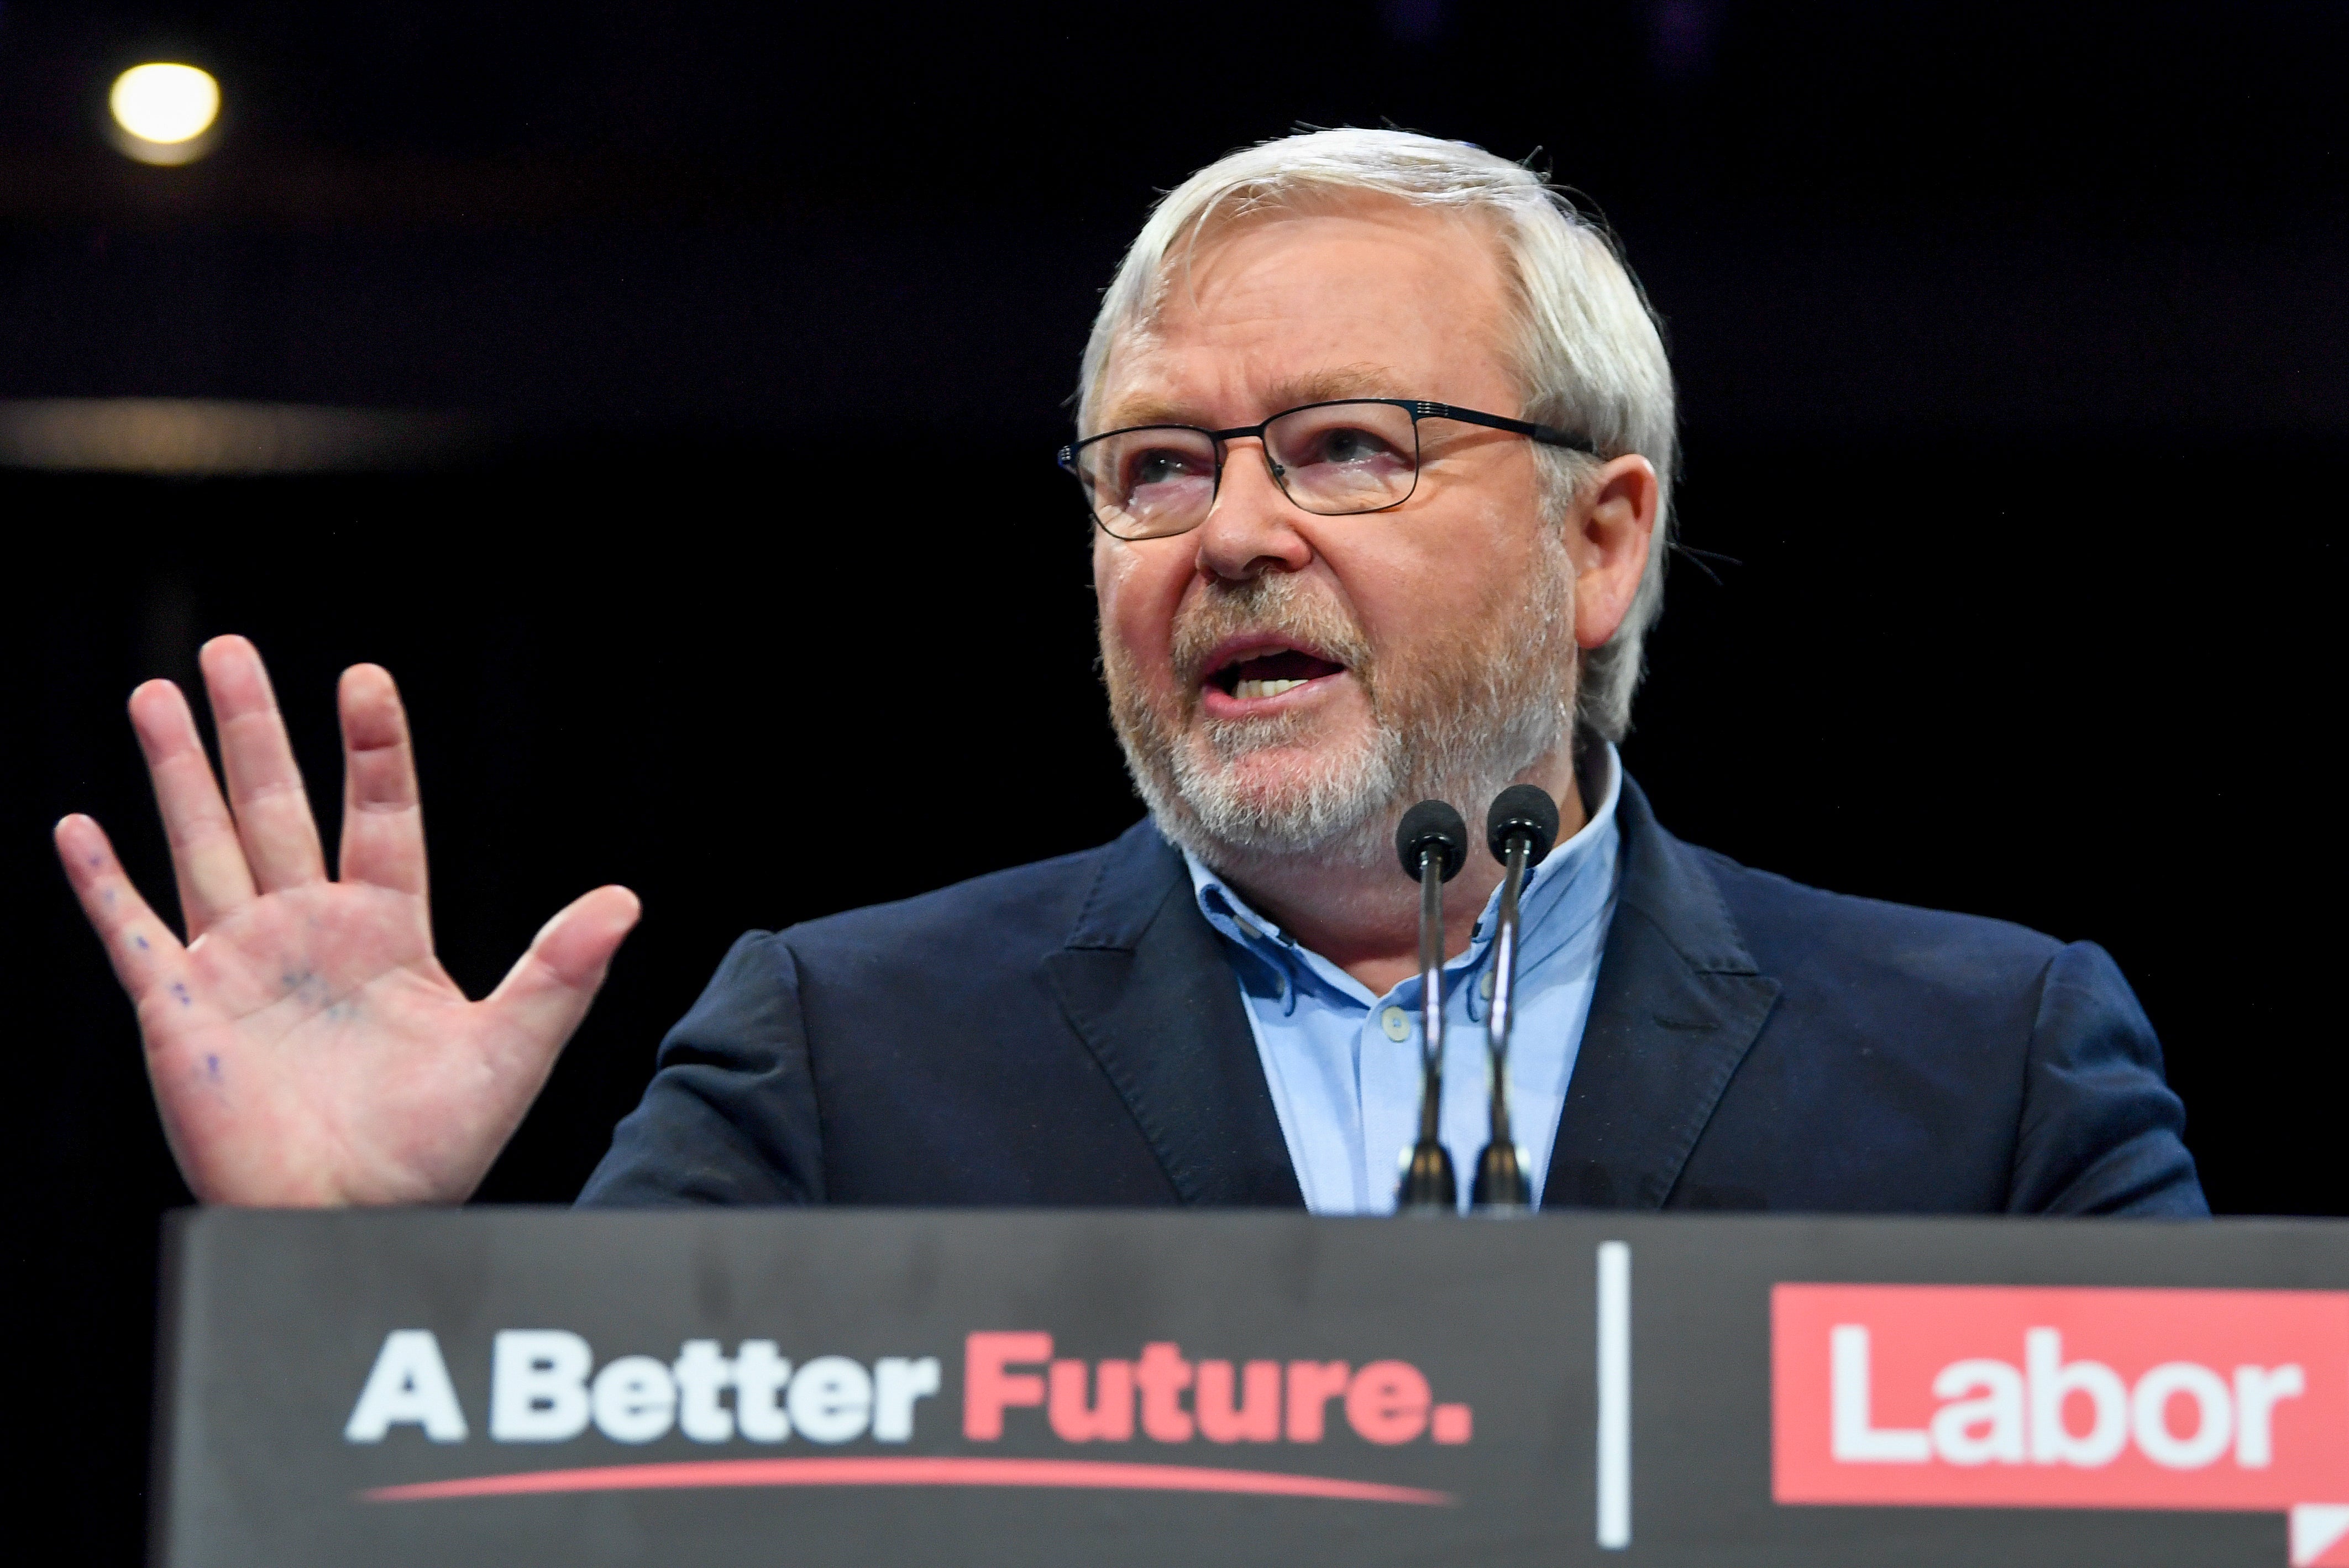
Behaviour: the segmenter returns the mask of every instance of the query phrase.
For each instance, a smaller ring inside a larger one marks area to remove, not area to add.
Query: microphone
[[[1398,829],[1395,844],[1403,869],[1421,887],[1420,954],[1423,991],[1423,1092],[1419,1136],[1409,1155],[1397,1193],[1398,1213],[1457,1213],[1457,1184],[1450,1158],[1439,1136],[1443,1047],[1443,966],[1445,962],[1441,888],[1464,865],[1468,841],[1465,823],[1455,810],[1442,800],[1426,799],[1407,810]]]
[[[1472,1187],[1472,1204],[1477,1211],[1502,1213],[1523,1211],[1531,1205],[1530,1182],[1518,1160],[1506,1102],[1506,1057],[1513,1016],[1513,991],[1518,948],[1520,895],[1527,871],[1545,858],[1554,845],[1560,824],[1557,805],[1544,790],[1527,783],[1506,789],[1493,802],[1487,813],[1486,846],[1505,868],[1493,956],[1494,988],[1487,1020],[1491,1089],[1489,1140],[1480,1156]]]

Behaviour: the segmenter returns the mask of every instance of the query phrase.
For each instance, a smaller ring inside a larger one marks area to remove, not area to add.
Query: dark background
[[[6,549],[0,815],[13,1104],[7,1149],[22,1430],[39,1434],[24,1506],[109,1562],[138,1553],[157,1213],[186,1200],[155,1125],[131,1018],[48,855],[47,825],[68,809],[96,813],[164,908],[170,878],[120,700],[143,677],[191,678],[200,641],[235,629],[262,644],[323,809],[335,810],[334,672],[365,657],[401,676],[419,738],[442,957],[478,995],[564,901],[607,879],[640,891],[648,915],[483,1198],[563,1202],[647,1078],[653,1046],[735,935],[1102,840],[1135,816],[1093,683],[1085,520],[1050,459],[1095,296],[1154,192],[1227,149],[1303,123],[1400,124],[1544,160],[1612,220],[1671,332],[1686,425],[1683,538],[1727,561],[1677,562],[1628,760],[1677,832],[1806,882],[2010,918],[2112,949],[2161,1030],[2213,1204],[2234,1213],[2349,1211],[2333,982],[2335,577],[2349,453],[2349,194],[2341,91],[2349,10],[2334,5],[1386,4],[917,7],[411,2],[403,6],[4,0],[0,19],[0,529]],[[43,399],[217,399],[434,414],[425,434],[264,475],[26,444]],[[99,133],[112,75],[155,57],[212,68],[228,104],[217,151],[180,170],[130,164]]]

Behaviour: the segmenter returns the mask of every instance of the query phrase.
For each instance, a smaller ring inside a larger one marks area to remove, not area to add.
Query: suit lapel
[[[1192,1205],[1302,1206],[1302,1196],[1230,965],[1197,906],[1181,858],[1146,819],[1112,845],[1066,944],[1044,960],[1045,977],[1067,1017],[1126,1103],[1183,1202]]]
[[[1776,982],[1760,975],[1705,868],[1693,852],[1661,830],[1642,793],[1627,778],[1617,811],[1623,838],[1618,902],[1545,1184],[1543,1207],[1661,1208],[1733,1076],[1755,1039],[1780,990]]]

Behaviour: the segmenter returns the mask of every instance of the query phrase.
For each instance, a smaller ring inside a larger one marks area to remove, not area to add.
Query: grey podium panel
[[[1568,1216],[1495,1222],[1319,1220],[1295,1214],[783,1211],[601,1213],[493,1210],[313,1214],[214,1211],[175,1215],[168,1232],[156,1552],[170,1568],[292,1564],[1176,1563],[1909,1564],[2255,1563],[2288,1562],[2284,1508],[1855,1506],[1774,1501],[1773,1290],[1791,1283],[2045,1285],[2321,1293],[2349,1291],[2349,1228],[2327,1222],[2152,1222]],[[2180,1373],[2164,1434],[2240,1408]],[[2349,1504],[2349,1428],[2321,1437],[2341,1493],[2290,1501]],[[2206,1467],[2263,1463],[2239,1430],[2230,1449],[2185,1455]],[[2286,1413],[2349,1401],[2313,1361],[2317,1387]],[[2302,1556],[2323,1562],[2322,1511],[2307,1514]]]

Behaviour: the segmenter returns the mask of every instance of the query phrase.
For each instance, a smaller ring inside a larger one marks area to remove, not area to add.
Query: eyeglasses
[[[1330,516],[1375,512],[1399,506],[1414,493],[1420,470],[1419,421],[1443,418],[1526,436],[1539,443],[1595,455],[1594,444],[1579,435],[1537,423],[1430,401],[1380,398],[1320,401],[1280,412],[1254,426],[1220,430],[1170,424],[1125,428],[1085,438],[1059,450],[1058,464],[1076,477],[1098,525],[1118,540],[1137,541],[1173,536],[1195,529],[1207,518],[1218,492],[1228,440],[1259,437],[1270,477],[1292,502],[1311,514]]]

